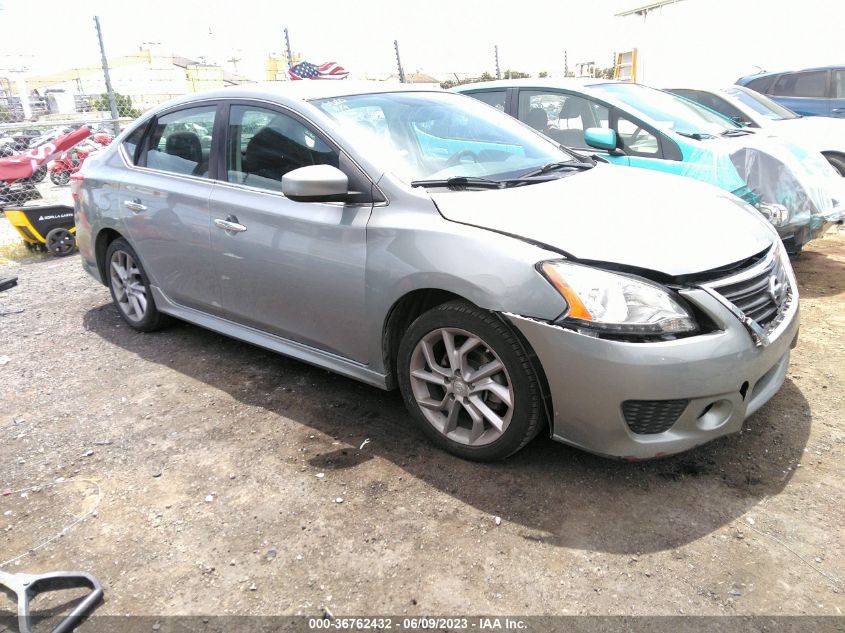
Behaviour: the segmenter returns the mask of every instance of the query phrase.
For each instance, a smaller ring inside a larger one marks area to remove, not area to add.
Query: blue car
[[[840,177],[819,152],[756,133],[715,112],[684,98],[642,85],[597,79],[525,79],[466,84],[452,89],[478,99],[513,116],[566,147],[591,154],[612,163],[661,171],[693,178],[727,190],[758,209],[776,227],[788,250],[796,253],[808,241],[820,235],[831,223],[841,218],[845,207],[845,192]]]
[[[765,72],[740,78],[735,83],[749,88],[765,95],[801,115],[814,116],[845,117],[845,66],[832,66],[788,72]]]

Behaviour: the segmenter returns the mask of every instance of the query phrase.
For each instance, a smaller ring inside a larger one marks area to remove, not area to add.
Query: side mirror
[[[299,202],[342,202],[347,199],[349,191],[348,177],[337,168],[329,165],[312,165],[293,170],[283,175],[281,183],[282,192],[287,198]]]
[[[587,128],[584,132],[585,143],[589,146],[598,149],[612,152],[617,149],[617,135],[615,130],[606,128],[600,128],[595,127],[591,128]]]
[[[730,117],[733,122],[743,127],[749,127],[752,125],[751,122],[746,120],[742,117],[738,115],[733,115],[735,116]]]

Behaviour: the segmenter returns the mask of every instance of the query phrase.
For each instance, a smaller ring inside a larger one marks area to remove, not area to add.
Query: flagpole
[[[394,40],[394,45],[399,76],[400,83],[405,83],[405,76],[401,61],[398,44],[398,40]]]
[[[286,50],[288,66],[289,71],[293,64],[293,58],[291,50],[290,40],[288,30],[287,28],[284,28],[284,31]]]

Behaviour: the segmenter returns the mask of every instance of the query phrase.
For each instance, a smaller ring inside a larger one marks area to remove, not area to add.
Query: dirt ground
[[[103,582],[106,598],[98,614],[321,614],[326,607],[336,614],[842,614],[845,609],[845,419],[845,230],[838,229],[810,245],[795,264],[802,295],[802,329],[787,379],[781,391],[736,434],[680,456],[644,463],[611,462],[541,438],[505,463],[483,465],[462,461],[431,447],[410,423],[399,397],[189,325],[146,335],[129,330],[112,307],[107,289],[83,273],[77,256],[57,260],[8,245],[0,254],[0,277],[18,275],[20,287],[1,293],[0,348],[0,486],[13,492],[0,497],[0,563],[34,551],[1,567],[7,571],[88,570]]]

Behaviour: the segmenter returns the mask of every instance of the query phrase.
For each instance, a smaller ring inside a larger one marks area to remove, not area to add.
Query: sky
[[[617,11],[648,3],[644,0],[549,0],[543,3],[518,3],[495,0],[328,0],[293,3],[249,0],[194,2],[174,0],[130,4],[112,0],[39,0],[35,16],[31,0],[0,0],[0,75],[25,66],[33,74],[99,62],[93,15],[100,15],[108,56],[132,53],[149,41],[180,55],[216,62],[233,71],[232,57],[239,58],[238,71],[260,79],[267,54],[284,50],[283,29],[288,27],[293,51],[311,62],[337,61],[354,75],[385,76],[395,71],[393,40],[398,38],[405,71],[443,76],[494,71],[493,46],[498,43],[500,66],[530,72],[562,72],[566,50],[570,69],[578,62],[596,61],[599,67],[610,66],[613,53],[636,45],[640,50],[642,79],[656,84],[688,77],[728,83],[759,66],[773,70],[845,62],[840,33],[845,20],[845,3],[822,0],[803,0],[799,3],[776,0],[685,0],[645,19],[613,17]]]
[[[517,16],[514,3],[468,0],[373,0],[305,2],[215,1],[200,3],[177,0],[145,2],[149,9],[127,12],[126,3],[102,0],[38,0],[38,38],[18,25],[33,21],[31,0],[0,0],[0,67],[11,65],[3,53],[24,54],[18,59],[33,70],[98,57],[92,15],[99,15],[109,56],[135,51],[142,42],[160,42],[179,54],[221,61],[240,56],[239,70],[261,69],[268,52],[283,50],[283,28],[288,27],[293,50],[311,62],[337,61],[353,73],[395,73],[394,38],[399,40],[404,68],[409,72],[419,70],[437,74],[493,71],[493,46],[498,42],[501,67],[543,69],[555,65],[563,66],[563,53],[570,48],[569,64],[602,54],[607,58],[602,65],[609,66],[613,52],[608,44],[596,41],[587,29],[571,26],[588,23],[597,14],[608,20],[615,2],[594,2],[602,8],[585,8],[583,3],[549,1],[531,15]]]

